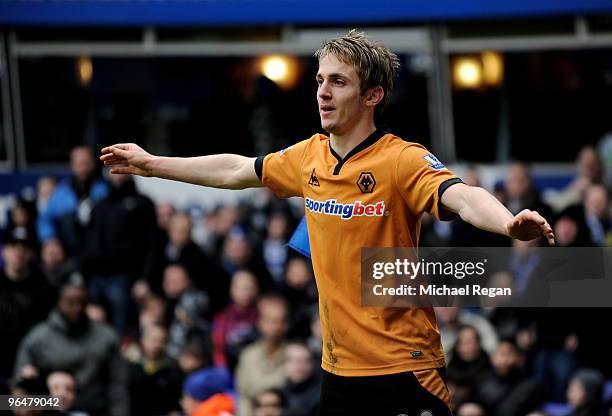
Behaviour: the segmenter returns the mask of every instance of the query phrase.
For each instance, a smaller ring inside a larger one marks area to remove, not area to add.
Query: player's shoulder
[[[405,155],[409,155],[413,154],[420,153],[427,150],[421,143],[416,142],[405,139],[392,133],[387,133],[383,138],[386,148],[393,150],[393,154],[399,155],[401,154]]]

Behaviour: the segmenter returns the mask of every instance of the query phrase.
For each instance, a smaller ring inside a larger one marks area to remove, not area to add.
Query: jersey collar
[[[382,129],[376,129],[373,133],[347,153],[344,159],[332,148],[330,139],[329,144],[329,148],[331,153],[338,161],[338,162],[333,171],[333,175],[338,175],[342,167],[348,159],[358,153],[375,143],[386,134],[389,132]]]

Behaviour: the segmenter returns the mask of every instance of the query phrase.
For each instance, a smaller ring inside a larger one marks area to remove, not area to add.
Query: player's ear
[[[366,105],[374,107],[375,106],[381,102],[384,97],[385,91],[384,93],[384,89],[380,86],[375,86],[377,87],[372,88],[367,91],[366,92],[365,96],[366,100]]]

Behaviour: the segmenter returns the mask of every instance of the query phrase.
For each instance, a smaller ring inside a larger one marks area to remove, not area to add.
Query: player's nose
[[[330,98],[331,96],[331,90],[327,81],[325,81],[320,84],[318,88],[317,95],[320,98]]]

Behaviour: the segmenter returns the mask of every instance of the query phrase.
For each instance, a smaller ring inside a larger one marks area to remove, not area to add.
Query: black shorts
[[[445,369],[433,369],[378,376],[356,377],[344,377],[323,371],[320,407],[320,416],[452,416],[449,394],[445,382]]]

